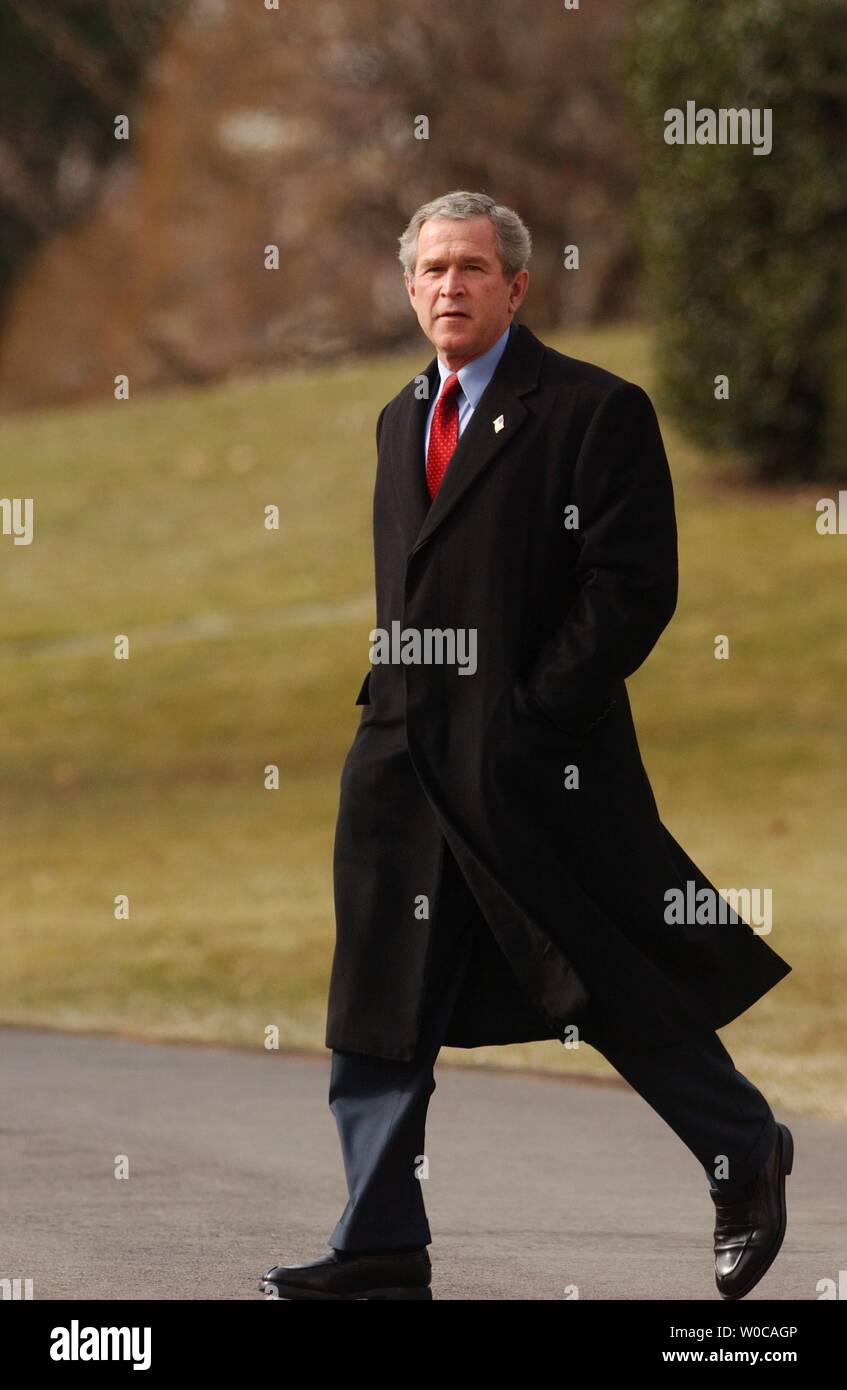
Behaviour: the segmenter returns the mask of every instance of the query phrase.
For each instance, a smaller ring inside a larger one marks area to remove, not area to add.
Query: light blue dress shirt
[[[490,380],[506,346],[512,325],[511,323],[489,350],[465,364],[457,373],[460,385],[457,395],[459,410],[459,434],[460,437]],[[424,447],[424,467],[427,457],[432,421],[436,404],[446,379],[454,373],[442,361],[439,355],[437,362],[440,378],[438,392],[431,402],[426,421]]]

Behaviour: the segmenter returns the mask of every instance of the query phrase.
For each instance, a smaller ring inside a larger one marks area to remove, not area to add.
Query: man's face
[[[525,295],[529,279],[528,270],[520,271],[510,283],[505,279],[497,252],[494,225],[488,217],[482,216],[470,219],[431,219],[424,222],[419,231],[415,277],[406,280],[410,301],[423,331],[448,367],[454,371],[492,346],[505,330]]]

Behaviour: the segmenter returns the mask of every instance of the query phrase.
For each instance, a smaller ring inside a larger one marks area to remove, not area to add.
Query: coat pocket
[[[364,680],[355,702],[356,705],[370,704],[369,693],[370,670]]]
[[[591,721],[576,729],[565,727],[538,702],[536,697],[517,684],[512,690],[516,707],[522,715],[546,726],[566,739],[579,740],[586,738],[606,720],[617,704],[616,698],[612,698],[595,716]]]

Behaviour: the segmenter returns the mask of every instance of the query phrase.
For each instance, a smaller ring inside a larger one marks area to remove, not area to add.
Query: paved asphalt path
[[[256,1280],[271,1264],[319,1257],[347,1196],[335,1124],[327,1103],[329,1057],[197,1046],[160,1045],[119,1038],[3,1028],[0,1074],[0,1278],[32,1278],[34,1299],[262,1299]],[[714,1285],[711,1246],[714,1213],[702,1170],[665,1123],[621,1081],[593,1082],[445,1067],[438,1067],[427,1138],[430,1172],[424,1194],[432,1227],[433,1297],[450,1300],[562,1299],[574,1284],[584,1300],[720,1300]],[[847,1267],[845,1180],[847,1127],[779,1112],[795,1134],[795,1168],[787,1183],[790,1222],[781,1255],[747,1300],[815,1300],[817,1282]],[[129,1181],[113,1177],[117,1155],[129,1158]]]

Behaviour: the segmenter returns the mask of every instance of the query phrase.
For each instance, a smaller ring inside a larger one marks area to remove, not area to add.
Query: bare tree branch
[[[104,63],[95,50],[89,45],[53,10],[49,15],[34,9],[29,0],[6,0],[7,7],[11,10],[20,24],[29,30],[36,40],[70,71],[85,89],[109,111],[120,111],[125,101],[125,90],[114,82]]]
[[[33,231],[43,236],[53,228],[55,220],[52,214],[51,201],[20,160],[13,146],[0,135],[0,202],[4,203]]]

